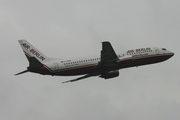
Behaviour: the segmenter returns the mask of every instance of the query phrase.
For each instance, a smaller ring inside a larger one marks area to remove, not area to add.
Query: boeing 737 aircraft
[[[174,55],[174,53],[169,51],[164,48],[150,47],[129,50],[124,53],[120,54],[116,54],[113,48],[110,43],[109,41],[102,42],[102,47],[101,54],[100,56],[96,56],[89,58],[85,58],[69,60],[64,60],[52,58],[47,57],[29,43],[25,40],[19,40],[19,43],[23,50],[29,62],[29,66],[25,71],[15,74],[16,75],[23,74],[21,73],[29,72],[38,73],[43,75],[62,76],[84,75],[84,76],[71,80],[63,82],[64,83],[77,81],[86,78],[94,76],[98,76],[105,79],[113,78],[119,76],[119,69],[131,67],[144,65],[156,63],[164,61],[168,59]]]

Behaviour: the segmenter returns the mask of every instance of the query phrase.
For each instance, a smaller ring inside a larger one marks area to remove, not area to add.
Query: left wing
[[[93,76],[89,74],[86,75],[75,79],[62,82],[62,83],[73,82],[87,78]]]

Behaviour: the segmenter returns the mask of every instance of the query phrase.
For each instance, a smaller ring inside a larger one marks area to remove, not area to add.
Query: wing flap
[[[92,76],[89,74],[86,75],[75,79],[62,82],[63,83],[73,82],[81,80]]]

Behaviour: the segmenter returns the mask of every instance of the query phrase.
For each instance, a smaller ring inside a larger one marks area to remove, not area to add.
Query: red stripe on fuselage
[[[156,63],[164,61],[168,59],[173,55],[171,54],[165,54],[167,55],[163,54],[165,55],[153,55],[149,56],[151,55],[137,57],[133,57],[129,59],[122,60],[119,65],[119,66],[111,68],[108,68],[114,70],[126,68],[131,67],[145,65]],[[86,67],[82,66],[77,68],[78,67],[74,67],[73,69],[64,70],[57,73],[55,74],[59,75],[63,75],[65,76],[72,75],[80,75],[89,73],[98,72],[97,68],[96,70],[97,65],[98,64]],[[133,60],[132,64],[130,64],[122,65],[123,62],[127,61],[132,60],[133,58]]]
[[[163,54],[165,55],[160,54],[158,55],[152,55],[142,56],[138,56],[121,60],[118,66],[112,68],[112,67],[107,69],[112,70],[114,70],[126,68],[131,67],[144,65],[156,63],[164,61],[168,59],[174,55],[170,54]],[[48,66],[42,65],[44,66],[40,68],[33,72],[38,72],[38,73],[46,75],[46,74],[49,75],[65,76],[76,75],[80,75],[90,73],[98,72],[104,69],[100,69],[98,68],[97,70],[97,65],[98,65],[96,62],[95,64],[80,66],[71,68],[61,69],[57,71],[54,71],[47,67]],[[133,61],[131,62],[133,63],[129,64],[122,65],[127,62],[125,61]],[[27,57],[29,57],[28,54]]]

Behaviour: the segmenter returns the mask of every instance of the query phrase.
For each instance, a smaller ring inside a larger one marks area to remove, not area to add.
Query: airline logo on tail
[[[26,44],[28,43],[24,43],[22,44],[21,44],[24,48],[30,51],[30,53],[31,53],[43,61],[44,59],[45,61],[45,57],[42,56],[42,55],[32,48],[31,50],[30,45]]]

